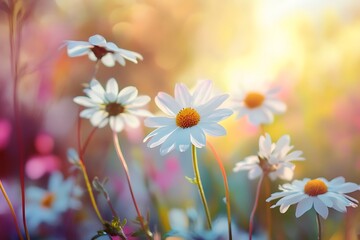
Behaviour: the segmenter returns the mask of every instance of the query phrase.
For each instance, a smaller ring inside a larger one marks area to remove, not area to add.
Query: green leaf
[[[188,180],[188,183],[189,181],[192,185],[193,184],[197,185],[198,183],[197,179],[196,178],[192,178],[185,176],[186,180]]]

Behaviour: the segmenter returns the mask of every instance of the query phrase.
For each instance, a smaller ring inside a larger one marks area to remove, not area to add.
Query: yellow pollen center
[[[265,98],[263,94],[256,92],[249,92],[246,96],[244,100],[245,105],[249,108],[255,108],[261,106]]]
[[[51,208],[55,200],[55,194],[51,193],[46,193],[44,197],[41,200],[41,206],[45,208]]]
[[[198,124],[200,120],[200,116],[198,112],[195,109],[191,108],[182,108],[184,109],[180,110],[176,117],[176,125],[182,128],[189,128],[194,126]]]
[[[318,179],[314,179],[307,182],[304,188],[304,191],[307,195],[312,196],[317,196],[326,193],[328,188],[327,188],[326,184],[322,181]]]

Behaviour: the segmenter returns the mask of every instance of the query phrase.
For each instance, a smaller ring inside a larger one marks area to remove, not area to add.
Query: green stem
[[[105,222],[100,213],[95,200],[92,189],[87,173],[85,166],[82,159],[80,159],[80,164],[79,164],[84,177],[85,182],[87,187],[91,202],[96,213],[99,219],[103,226]]]
[[[316,216],[318,231],[318,235],[317,239],[320,240],[322,239],[322,233],[321,222],[319,214],[316,212]]]
[[[196,152],[196,148],[193,144],[192,147],[192,155],[193,165],[196,183],[198,187],[199,192],[204,208],[206,215],[209,228],[212,229],[211,218],[210,214],[206,200],[202,184],[198,167],[197,157]]]
[[[19,226],[17,219],[16,214],[13,207],[11,202],[6,192],[1,180],[0,181],[0,188],[5,199],[8,204],[10,210],[15,224],[16,230],[20,240],[24,240],[23,239]]]
[[[220,158],[215,149],[210,142],[207,142],[207,143],[212,151],[219,166],[223,177],[225,192],[226,202],[227,212],[228,224],[228,228],[229,240],[232,240],[231,220],[231,216],[230,199],[230,193],[228,185],[228,182],[225,169]]]

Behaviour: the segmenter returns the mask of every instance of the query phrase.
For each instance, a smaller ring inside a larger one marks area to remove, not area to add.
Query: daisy
[[[326,179],[322,178],[312,179],[306,178],[302,180],[295,180],[290,184],[285,184],[279,187],[282,192],[273,193],[266,201],[268,202],[276,199],[281,198],[276,204],[271,207],[272,208],[280,206],[280,213],[285,213],[292,204],[297,204],[295,216],[298,218],[314,206],[315,211],[325,219],[328,217],[328,208],[332,208],[340,212],[346,212],[346,207],[357,207],[357,200],[345,194],[359,190],[360,190],[359,185],[354,183],[348,182],[347,183],[343,177],[338,177],[328,182]]]
[[[230,116],[233,112],[229,109],[217,109],[230,95],[224,94],[213,97],[211,95],[213,83],[207,80],[199,83],[192,94],[184,84],[176,84],[175,89],[175,98],[163,92],[158,93],[155,99],[157,106],[168,116],[160,117],[150,117],[145,120],[145,126],[158,128],[145,137],[144,142],[149,140],[147,146],[153,148],[162,145],[160,149],[161,155],[165,155],[175,149],[181,152],[186,151],[191,144],[198,148],[203,148],[206,144],[206,139],[205,134],[216,136],[226,135],[226,131],[218,122]]]
[[[74,102],[88,108],[83,110],[80,114],[81,117],[89,119],[93,126],[101,128],[105,126],[109,123],[112,130],[116,132],[120,132],[124,129],[125,125],[134,128],[138,127],[140,125],[139,116],[151,116],[151,113],[141,108],[150,101],[150,97],[143,95],[138,97],[138,91],[135,87],[131,86],[126,87],[119,91],[118,85],[115,79],[111,78],[107,82],[105,90],[96,79],[91,80],[89,87],[84,89],[84,91],[87,96],[79,96],[74,98]]]
[[[234,172],[243,171],[249,171],[248,175],[249,179],[254,179],[264,174],[268,175],[272,181],[278,178],[286,180],[290,180],[292,179],[295,166],[291,161],[304,160],[304,158],[299,156],[302,154],[302,151],[296,151],[290,152],[293,148],[293,146],[290,146],[290,137],[287,135],[283,135],[276,143],[272,143],[270,135],[266,133],[265,136],[260,136],[259,143],[259,151],[257,155],[248,156],[242,161],[238,162],[233,170]]]
[[[272,88],[268,89],[257,87],[252,87],[255,85],[251,85],[251,87],[245,87],[241,89],[238,93],[234,94],[233,101],[233,108],[236,113],[237,111],[237,119],[247,115],[250,122],[255,125],[268,124],[272,123],[274,119],[274,114],[280,114],[286,112],[286,104],[276,98],[276,95],[280,88]]]
[[[26,189],[27,209],[27,214],[29,226],[30,229],[34,229],[42,223],[52,224],[56,224],[59,219],[59,215],[65,212],[69,209],[79,209],[81,206],[81,202],[77,199],[82,193],[81,189],[77,186],[75,186],[75,180],[70,178],[64,181],[62,174],[59,172],[54,172],[50,177],[48,184],[48,189],[41,188],[32,186]]]
[[[126,65],[125,59],[135,63],[137,63],[137,59],[143,60],[142,56],[138,53],[131,51],[119,48],[117,45],[112,42],[107,42],[103,36],[97,34],[90,37],[88,42],[84,41],[66,41],[67,51],[69,57],[75,57],[84,55],[88,55],[89,59],[96,62],[100,60],[105,66],[109,67],[113,67],[117,61],[122,66]]]

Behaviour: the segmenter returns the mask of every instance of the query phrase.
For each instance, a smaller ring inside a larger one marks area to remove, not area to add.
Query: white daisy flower
[[[175,89],[175,98],[161,91],[155,99],[157,106],[168,116],[164,117],[150,117],[145,120],[145,125],[149,127],[158,128],[145,137],[144,142],[151,138],[147,145],[151,148],[161,145],[160,154],[164,155],[175,149],[181,152],[186,151],[192,143],[197,148],[205,147],[206,143],[205,133],[214,136],[221,136],[226,134],[226,131],[218,122],[230,116],[233,112],[229,109],[217,109],[230,95],[224,94],[213,97],[211,97],[213,83],[207,80],[199,83],[192,94],[184,84],[176,84]]]
[[[75,185],[75,180],[70,178],[66,180],[63,179],[63,175],[59,172],[54,172],[50,177],[47,190],[42,188],[31,186],[26,189],[27,209],[27,219],[30,229],[36,229],[41,223],[54,224],[58,223],[59,219],[59,215],[65,212],[69,209],[79,209],[81,206],[81,201],[77,198],[82,194],[82,190],[79,187]]]
[[[141,108],[150,101],[150,97],[145,95],[138,96],[138,92],[137,88],[130,86],[124,88],[119,91],[118,85],[115,79],[111,78],[107,82],[105,90],[96,79],[91,80],[88,88],[84,89],[84,91],[87,96],[79,96],[74,98],[74,102],[87,108],[80,113],[81,117],[89,119],[92,125],[101,128],[105,126],[109,123],[112,130],[116,132],[120,132],[124,129],[125,125],[134,128],[138,127],[140,124],[139,116],[146,117],[151,116],[151,113]]]
[[[274,119],[274,114],[280,114],[286,112],[286,104],[276,98],[276,95],[280,88],[273,88],[267,89],[263,87],[253,87],[257,85],[252,85],[250,86],[244,86],[238,93],[234,94],[233,101],[233,108],[236,113],[237,111],[237,119],[247,115],[250,122],[255,125],[268,124],[272,123]]]
[[[249,179],[254,179],[260,176],[265,173],[269,176],[272,181],[278,178],[286,180],[291,180],[293,177],[293,173],[296,166],[290,161],[300,160],[304,160],[304,158],[299,156],[302,154],[302,151],[296,151],[290,152],[293,148],[293,146],[290,146],[290,137],[287,135],[283,135],[276,143],[272,143],[270,135],[266,133],[265,136],[260,136],[259,143],[259,150],[258,155],[254,155],[246,157],[243,161],[237,162],[233,171],[235,172],[247,170],[249,171],[248,175]]]
[[[97,34],[90,37],[88,42],[84,41],[66,41],[67,51],[69,57],[75,57],[85,55],[87,54],[90,60],[95,61],[101,61],[105,66],[109,67],[113,67],[117,61],[122,66],[126,65],[125,59],[135,63],[137,63],[137,59],[143,60],[143,58],[140,54],[135,52],[119,48],[117,45],[112,42],[107,42],[103,36]]]
[[[279,187],[282,192],[273,193],[266,201],[268,202],[276,199],[281,198],[276,204],[271,207],[272,208],[280,206],[280,213],[285,213],[292,204],[297,204],[295,216],[300,217],[314,206],[315,211],[325,219],[328,217],[328,208],[332,208],[340,212],[346,212],[346,207],[357,207],[357,200],[345,194],[359,190],[360,190],[359,184],[348,182],[347,183],[343,177],[338,177],[328,182],[326,179],[322,178],[312,179],[306,178],[301,181],[299,180],[295,180],[290,184],[285,184]]]

